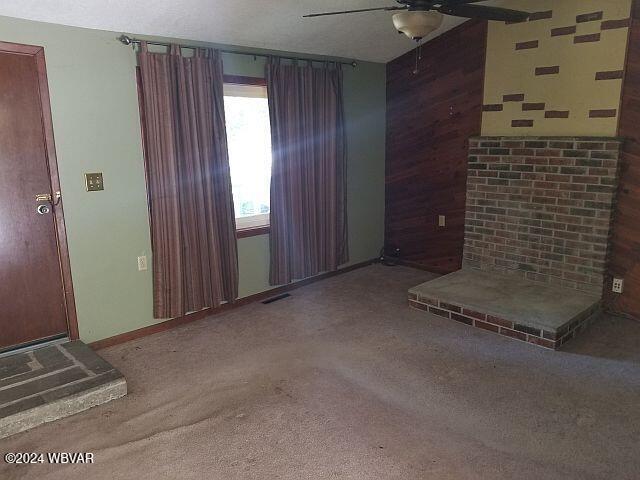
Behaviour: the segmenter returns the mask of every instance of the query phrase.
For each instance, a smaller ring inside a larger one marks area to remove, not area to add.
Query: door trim
[[[34,57],[37,71],[42,115],[42,126],[45,143],[45,151],[52,192],[52,198],[55,198],[54,192],[61,191],[58,169],[52,121],[44,51],[45,47],[4,42],[0,42],[0,52],[28,55]],[[79,334],[68,247],[63,209],[64,197],[63,195],[59,203],[52,209],[55,216],[57,246],[59,263],[62,281],[68,333],[71,340],[79,339]]]

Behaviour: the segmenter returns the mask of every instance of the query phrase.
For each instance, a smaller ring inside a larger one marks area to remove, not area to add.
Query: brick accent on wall
[[[531,280],[599,294],[602,290],[616,190],[619,158],[622,141],[614,138],[574,137],[475,137],[470,140],[464,255],[464,266],[516,274]]]
[[[537,0],[516,2],[515,8],[535,11],[526,22],[490,22],[487,46],[483,104],[495,106],[483,110],[482,135],[550,135],[615,136],[618,122],[621,89],[628,37],[630,0],[603,1],[596,5],[580,0]],[[531,110],[530,114],[522,116],[520,105],[503,98],[513,93],[523,94],[518,102],[545,104],[545,109]],[[607,110],[607,114],[589,115],[593,111]],[[571,112],[558,115],[554,112]]]

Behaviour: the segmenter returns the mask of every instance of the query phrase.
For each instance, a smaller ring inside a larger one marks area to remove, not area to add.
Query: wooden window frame
[[[232,84],[243,85],[266,86],[266,78],[232,75],[224,75],[223,78],[224,83],[228,83]]]
[[[266,87],[266,79],[259,77],[255,77],[232,75],[224,75],[223,80],[225,84],[247,85],[258,86],[262,86]],[[264,225],[262,226],[236,229],[236,237],[238,239],[269,234],[270,232],[270,225]]]

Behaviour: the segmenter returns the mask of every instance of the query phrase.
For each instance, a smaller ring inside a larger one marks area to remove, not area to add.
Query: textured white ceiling
[[[0,0],[0,15],[60,24],[134,34],[155,35],[234,45],[349,58],[379,62],[386,62],[412,49],[414,45],[410,40],[396,32],[391,21],[392,12],[375,12],[308,19],[301,18],[303,14],[318,12],[395,5],[394,0],[235,0],[231,1],[215,0]],[[446,17],[443,26],[431,36],[437,35],[465,21],[459,18]]]

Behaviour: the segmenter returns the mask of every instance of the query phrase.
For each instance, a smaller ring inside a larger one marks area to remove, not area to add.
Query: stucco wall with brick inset
[[[625,57],[630,21],[630,0],[511,0],[503,6],[533,12],[528,22],[519,23],[489,22],[485,72],[482,135],[510,135],[615,136],[619,114],[620,96],[625,66]]]
[[[464,266],[515,274],[536,281],[596,293],[601,293],[607,257],[611,224],[614,207],[621,140],[613,138],[575,137],[478,137],[470,139],[465,228]]]

